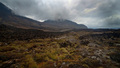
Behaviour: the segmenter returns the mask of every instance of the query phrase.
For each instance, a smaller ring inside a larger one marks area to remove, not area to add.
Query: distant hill
[[[18,15],[17,15],[10,9],[4,5],[5,4],[0,3],[0,24],[2,24],[12,26],[19,28],[30,29],[36,29],[40,30],[49,31],[59,32],[66,31],[74,29],[87,29],[87,26],[86,26],[82,24],[78,24],[69,20],[47,20],[43,22],[39,22],[35,20],[28,18]]]
[[[87,29],[87,26],[86,26],[82,24],[78,24],[69,20],[62,20],[58,19],[60,20],[51,20],[43,21],[45,22],[41,25],[44,27],[49,28],[56,30],[54,29],[59,30],[66,30],[79,29]]]

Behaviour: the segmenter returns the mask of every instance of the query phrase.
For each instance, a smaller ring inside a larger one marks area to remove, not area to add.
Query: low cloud
[[[120,4],[120,0],[1,0],[0,2],[4,3],[6,5],[12,9],[15,13],[20,15],[25,16],[38,20],[57,19],[68,19],[76,22],[82,24],[84,24],[91,28],[107,28],[107,27],[111,28],[115,27],[113,28],[119,28],[120,26],[120,20],[119,15],[120,17],[120,11],[119,13],[120,9],[119,4]]]
[[[112,16],[111,16],[102,20],[101,23],[105,22],[104,25],[102,25],[105,29],[105,27],[108,28],[119,28],[120,26],[120,15],[114,15]]]

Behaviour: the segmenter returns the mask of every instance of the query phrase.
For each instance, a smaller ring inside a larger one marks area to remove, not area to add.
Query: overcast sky
[[[40,21],[50,19],[56,20],[57,19],[66,19],[71,20],[75,22],[80,24],[84,24],[88,26],[90,28],[119,28],[120,26],[120,0],[0,0],[0,2],[4,3],[6,5],[10,8],[17,14],[31,18],[35,19]]]

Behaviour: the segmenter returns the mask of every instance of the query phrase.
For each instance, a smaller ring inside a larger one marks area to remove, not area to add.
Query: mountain
[[[48,28],[52,30],[59,30],[63,31],[75,29],[87,29],[87,26],[86,26],[82,24],[78,24],[69,20],[64,20],[58,19],[60,20],[49,20],[43,21],[45,22],[41,25],[44,27]]]
[[[87,26],[86,26],[82,24],[78,24],[69,20],[60,20],[62,19],[56,20],[47,20],[43,22],[39,22],[35,20],[28,18],[18,15],[17,15],[9,8],[4,5],[5,4],[0,3],[0,24],[2,24],[12,26],[19,28],[30,29],[37,29],[47,31],[55,31],[59,32],[60,31],[65,31],[75,29],[87,29]]]
[[[4,17],[12,14],[12,13],[11,9],[7,8],[4,4],[0,3],[0,16]]]
[[[12,10],[5,6],[4,4],[0,3],[0,24],[9,25],[10,26],[14,26],[19,28],[30,29],[40,29],[41,27],[41,22],[36,21],[25,17],[14,14]]]

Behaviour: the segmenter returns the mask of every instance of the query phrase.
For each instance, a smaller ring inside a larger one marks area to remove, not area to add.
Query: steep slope
[[[25,17],[14,14],[11,9],[10,9],[4,5],[5,4],[0,3],[0,24],[3,24],[13,26],[20,28],[31,29],[37,29],[41,27],[41,22],[36,21]]]
[[[17,15],[10,9],[4,5],[5,4],[0,3],[0,24],[2,24],[16,27],[20,28],[29,29],[37,29],[47,31],[53,31],[51,32],[55,31],[54,32],[66,31],[74,29],[87,29],[87,27],[86,26],[82,24],[78,24],[74,22],[67,20],[47,20],[43,22],[39,22],[25,17]]]
[[[0,16],[4,17],[10,15],[12,15],[12,11],[4,5],[5,4],[0,3]]]

